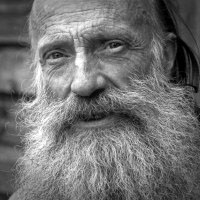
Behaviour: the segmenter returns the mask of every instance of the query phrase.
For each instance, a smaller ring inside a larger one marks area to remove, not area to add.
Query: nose
[[[106,79],[96,64],[90,65],[95,62],[92,62],[89,59],[89,62],[84,54],[80,54],[76,56],[75,63],[75,71],[71,85],[71,92],[72,92],[80,96],[82,96],[86,97],[91,95],[95,92],[106,88]]]

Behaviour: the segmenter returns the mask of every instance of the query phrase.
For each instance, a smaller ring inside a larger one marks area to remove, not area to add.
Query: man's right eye
[[[52,50],[47,52],[46,52],[43,57],[44,64],[51,65],[59,65],[67,63],[70,56],[65,50]]]

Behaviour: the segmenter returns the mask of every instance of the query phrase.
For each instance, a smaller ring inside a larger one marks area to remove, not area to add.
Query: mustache
[[[109,89],[104,90],[95,92],[92,96],[88,97],[82,97],[75,94],[72,94],[65,100],[58,101],[58,99],[51,101],[46,110],[47,111],[46,116],[53,114],[55,115],[54,119],[55,121],[55,117],[59,122],[63,121],[65,126],[65,127],[69,127],[78,121],[82,120],[87,121],[105,117],[111,115],[119,115],[129,117],[136,118],[134,111],[136,111],[142,101],[141,100],[142,97],[135,92],[125,91],[117,89]]]

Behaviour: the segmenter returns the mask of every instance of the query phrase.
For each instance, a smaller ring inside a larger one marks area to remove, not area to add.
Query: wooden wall
[[[14,43],[18,42],[18,43],[22,42],[27,41],[27,24],[28,20],[27,16],[30,10],[32,2],[32,0],[1,0],[0,3],[0,24],[2,28],[0,30],[0,42],[5,44],[10,43]]]

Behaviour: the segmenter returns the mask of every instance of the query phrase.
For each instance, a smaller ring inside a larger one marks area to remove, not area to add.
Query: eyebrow
[[[132,39],[136,37],[136,33],[135,33],[129,29],[115,28],[117,27],[113,28],[114,27],[108,28],[108,27],[106,28],[102,27],[104,28],[100,28],[97,30],[92,31],[89,33],[84,34],[83,37],[84,38],[88,39],[94,41],[92,40],[105,39],[124,38],[128,39]]]
[[[39,40],[38,45],[38,49],[41,50],[39,49],[44,49],[49,46],[54,46],[55,44],[62,43],[70,42],[71,41],[71,37],[69,37],[69,35],[65,33],[53,33],[55,34],[50,34],[46,35]]]

